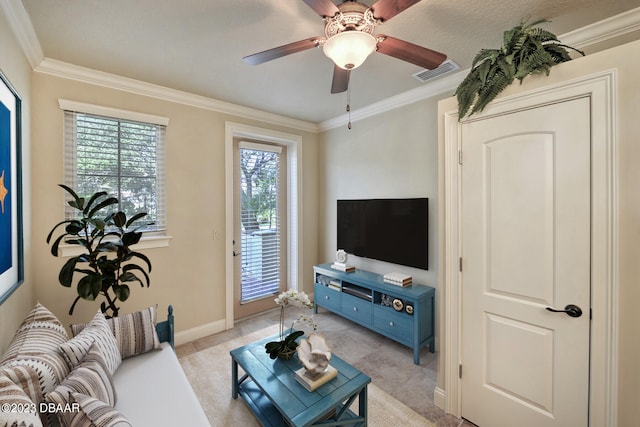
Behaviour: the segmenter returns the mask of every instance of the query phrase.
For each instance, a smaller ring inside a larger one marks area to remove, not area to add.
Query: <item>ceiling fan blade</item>
[[[428,69],[435,69],[446,60],[447,56],[445,54],[414,44],[392,37],[384,35],[376,35],[378,40],[383,39],[377,43],[377,52],[385,54],[419,66]]]
[[[386,21],[413,5],[419,2],[421,0],[379,0],[371,6],[375,18],[380,19],[383,21]]]
[[[322,17],[332,17],[336,15],[339,11],[338,7],[330,0],[303,0],[309,7],[313,9],[316,13]]]
[[[333,94],[344,92],[348,89],[350,73],[350,71],[341,68],[337,66],[334,66],[334,70],[331,91],[332,95]]]
[[[317,47],[323,38],[319,37],[313,37],[311,38],[295,42],[274,48],[261,52],[244,57],[243,59],[247,64],[256,65],[291,54]]]

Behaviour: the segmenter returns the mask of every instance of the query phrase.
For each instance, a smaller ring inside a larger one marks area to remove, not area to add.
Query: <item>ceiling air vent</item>
[[[424,70],[412,75],[415,78],[421,82],[424,83],[430,80],[459,69],[460,67],[453,61],[449,59],[444,62],[438,67],[434,69],[430,70]]]

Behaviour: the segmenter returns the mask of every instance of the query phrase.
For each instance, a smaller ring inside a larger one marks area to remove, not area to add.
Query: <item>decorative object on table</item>
[[[385,294],[381,294],[381,305],[387,307],[392,307],[393,305],[393,297],[390,296]]]
[[[286,360],[291,359],[295,353],[298,346],[296,340],[304,334],[304,331],[293,331],[293,325],[297,322],[301,322],[306,324],[311,327],[314,331],[318,328],[312,315],[307,315],[303,313],[295,320],[290,328],[286,331],[284,326],[285,318],[285,308],[290,305],[302,309],[312,309],[313,305],[305,292],[294,290],[289,290],[280,294],[274,301],[281,307],[280,312],[280,322],[279,341],[273,341],[269,342],[264,346],[271,359],[280,358]]]
[[[48,235],[46,240],[49,244],[58,227],[64,226],[64,232],[55,239],[51,246],[51,253],[57,257],[60,243],[79,246],[84,250],[81,254],[70,258],[63,266],[59,274],[59,282],[66,287],[70,287],[76,272],[81,276],[77,284],[77,296],[70,307],[69,314],[72,315],[76,304],[80,298],[91,301],[102,295],[107,300],[100,303],[101,310],[107,318],[118,317],[119,308],[116,301],[126,301],[130,294],[129,282],[138,282],[142,287],[150,285],[150,278],[144,267],[151,273],[151,263],[148,257],[141,253],[134,251],[131,247],[139,242],[142,235],[138,227],[133,227],[133,223],[148,215],[144,212],[137,213],[127,220],[126,214],[115,209],[119,204],[119,200],[103,191],[97,192],[86,199],[77,195],[75,191],[64,185],[59,185],[74,198],[67,203],[78,212],[76,217],[62,221],[54,226]]]
[[[21,119],[22,101],[18,94],[0,70],[0,305],[24,282],[23,216],[22,189],[22,123]]]
[[[394,272],[383,275],[383,282],[391,284],[398,286],[402,286],[402,287],[411,285],[412,281],[412,276],[397,272]]]
[[[332,268],[345,272],[351,272],[355,271],[355,266],[347,264],[348,256],[347,252],[341,249],[336,252],[336,261],[332,264]]]
[[[309,391],[313,391],[337,376],[337,370],[328,364],[331,358],[331,350],[328,345],[324,336],[316,333],[311,333],[308,338],[301,340],[297,350],[298,357],[304,368],[298,369],[295,373],[296,380],[301,384]]]
[[[517,78],[521,82],[527,75],[543,73],[549,75],[551,66],[571,60],[568,48],[584,56],[584,52],[561,43],[554,34],[535,25],[550,21],[540,20],[530,23],[523,19],[520,24],[503,33],[503,46],[498,49],[482,49],[473,60],[470,72],[460,84],[455,93],[458,100],[460,121],[469,111],[469,115],[482,111],[494,98]]]
[[[310,376],[315,377],[325,372],[329,364],[331,357],[331,350],[328,345],[324,336],[317,333],[311,333],[308,338],[301,340],[297,349],[298,357],[299,359]]]
[[[410,315],[413,315],[414,313],[414,308],[412,304],[407,303],[406,305],[405,303],[405,312]]]

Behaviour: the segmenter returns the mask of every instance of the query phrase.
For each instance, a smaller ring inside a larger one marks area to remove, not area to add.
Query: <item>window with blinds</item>
[[[152,123],[147,123],[72,111],[65,111],[65,184],[72,188],[81,196],[90,195],[98,191],[105,191],[119,199],[121,205],[116,208],[125,212],[128,218],[139,212],[149,213],[142,221],[154,223],[144,231],[165,231],[166,225],[164,188],[165,174],[165,126]],[[67,207],[65,214],[68,219],[73,215],[72,209]]]
[[[279,293],[281,278],[281,227],[283,222],[280,213],[280,159],[282,147],[240,142],[240,163],[241,177],[240,182],[242,271],[241,276],[241,302],[246,302]]]

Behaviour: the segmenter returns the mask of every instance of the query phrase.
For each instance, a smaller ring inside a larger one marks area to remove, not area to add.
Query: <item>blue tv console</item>
[[[331,268],[331,264],[314,265],[314,312],[318,312],[318,305],[413,349],[414,363],[419,364],[419,353],[421,348],[428,345],[431,352],[435,352],[434,333],[434,302],[435,288],[415,283],[405,287],[385,283],[382,275],[358,269],[353,272],[347,273]]]

